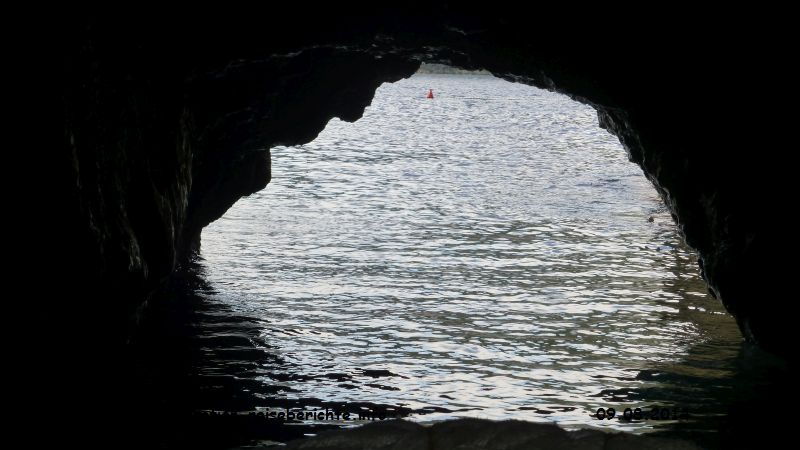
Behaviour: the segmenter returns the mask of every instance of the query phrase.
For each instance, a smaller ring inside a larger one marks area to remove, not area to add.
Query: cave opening
[[[689,244],[700,256],[702,275],[748,341],[722,358],[707,353],[709,340],[666,346],[655,333],[650,355],[629,355],[594,375],[599,408],[619,399],[671,398],[656,385],[697,401],[694,419],[676,425],[710,434],[716,428],[723,444],[759,446],[763,436],[792,433],[779,413],[790,389],[786,368],[793,340],[790,307],[791,254],[786,205],[792,205],[784,154],[791,132],[781,108],[786,101],[788,27],[770,25],[765,33],[749,33],[764,17],[747,10],[740,21],[680,12],[660,25],[647,17],[576,21],[572,10],[557,20],[543,20],[512,8],[458,7],[449,2],[424,7],[389,5],[355,11],[337,4],[311,15],[305,3],[275,20],[254,11],[134,11],[118,14],[73,9],[65,15],[29,15],[37,21],[20,34],[24,102],[26,166],[11,164],[26,194],[34,185],[33,215],[21,214],[33,236],[19,240],[31,258],[16,266],[32,278],[30,296],[9,303],[24,307],[14,320],[34,322],[14,343],[27,356],[15,371],[25,382],[15,389],[29,400],[19,415],[31,420],[36,439],[148,447],[140,442],[172,440],[177,448],[209,448],[238,436],[257,437],[247,422],[231,429],[225,419],[196,417],[196,410],[251,411],[280,402],[282,407],[325,405],[324,399],[306,397],[314,384],[336,383],[336,398],[401,394],[423,370],[392,371],[371,360],[360,368],[307,373],[283,343],[314,339],[262,313],[251,314],[252,306],[273,292],[242,292],[209,261],[192,261],[202,231],[241,197],[260,191],[269,181],[269,147],[309,143],[331,118],[358,119],[379,84],[411,75],[422,61],[450,62],[461,68],[484,68],[506,79],[559,91],[595,107],[602,126],[618,137],[664,199]],[[554,403],[517,404],[504,418],[560,421],[566,401],[556,394]],[[504,404],[529,369],[485,385],[487,395],[468,405]],[[415,420],[480,411],[455,411],[451,399],[439,396],[408,412]],[[661,314],[680,328],[708,312],[674,306],[664,288]],[[406,322],[427,324],[468,312],[469,303],[454,303],[464,310],[450,311],[435,303]],[[436,354],[473,350],[468,360],[484,354],[479,342],[438,341],[438,348],[418,347]],[[502,343],[547,321],[530,315],[520,329],[502,330],[492,350],[503,357]],[[447,422],[419,433],[424,443],[459,434],[460,425]],[[679,361],[618,375],[613,370],[649,357]],[[546,331],[505,353],[510,355],[555,341]],[[491,304],[478,312],[485,322],[471,328],[490,332],[496,311]],[[777,376],[762,376],[767,365],[761,348],[776,355]],[[484,437],[510,430],[508,423],[470,424],[483,426]],[[396,406],[396,402],[350,402],[353,410]],[[382,316],[404,325],[388,307],[366,317],[376,321]],[[635,225],[656,228],[670,221],[642,210],[655,221]],[[237,272],[263,279],[258,265],[248,265]],[[324,334],[316,345],[335,352],[336,346]],[[467,272],[478,279],[500,271],[494,268]],[[703,389],[703,380],[717,376],[719,388]],[[595,350],[613,353],[624,343],[610,343]],[[567,368],[548,377],[572,382]],[[261,250],[242,246],[242,260]],[[66,406],[54,415],[42,405]],[[298,218],[299,232],[314,225]],[[720,399],[751,396],[751,403]],[[665,342],[679,342],[682,329]],[[430,279],[429,270],[411,281]],[[614,390],[635,384],[640,390]],[[570,351],[595,354],[587,347]],[[233,244],[242,234],[228,233]],[[481,244],[497,248],[497,239]]]
[[[719,424],[710,418],[729,408],[731,386],[743,382],[737,371],[742,342],[734,321],[706,291],[692,251],[684,244],[667,209],[639,167],[629,162],[617,138],[598,127],[595,109],[558,94],[480,74],[426,73],[380,87],[362,119],[350,124],[334,118],[316,140],[303,146],[272,148],[273,179],[267,188],[242,200],[204,231],[199,266],[203,282],[193,287],[193,348],[203,356],[192,361],[195,385],[203,395],[186,394],[194,408],[204,410],[274,411],[290,408],[308,411],[336,406],[355,414],[374,411],[425,422],[464,417],[552,422],[568,428],[596,426],[640,433],[672,427],[677,421],[649,422],[598,421],[592,414],[598,407],[688,407],[695,415],[690,427],[711,433]],[[331,421],[310,420],[305,423],[331,425]],[[430,87],[436,97],[424,98]]]

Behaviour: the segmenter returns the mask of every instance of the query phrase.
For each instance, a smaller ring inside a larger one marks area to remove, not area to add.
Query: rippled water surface
[[[197,408],[215,408],[221,398],[249,398],[242,409],[267,408],[288,400],[307,407],[330,402],[394,406],[414,420],[427,421],[463,416],[557,422],[565,426],[599,425],[639,432],[671,425],[673,421],[600,422],[591,415],[600,407],[686,406],[692,414],[690,422],[701,428],[724,412],[740,381],[741,341],[733,320],[706,291],[693,253],[684,245],[668,212],[640,168],[629,162],[618,140],[599,127],[595,111],[563,96],[487,76],[420,75],[381,87],[362,119],[352,124],[333,119],[316,140],[305,146],[272,148],[273,180],[265,190],[242,200],[204,231],[201,268],[205,282],[194,290],[201,302],[193,326],[197,331]],[[428,88],[434,88],[435,100],[424,99]]]

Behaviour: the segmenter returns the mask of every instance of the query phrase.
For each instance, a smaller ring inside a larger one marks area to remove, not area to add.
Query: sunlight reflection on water
[[[410,416],[423,421],[465,416],[557,422],[566,425],[601,424],[590,415],[599,407],[682,406],[702,414],[719,412],[725,406],[741,341],[734,322],[706,292],[694,256],[683,244],[667,210],[638,167],[629,162],[617,139],[598,127],[595,110],[562,96],[487,76],[421,75],[381,87],[361,120],[351,125],[334,119],[316,140],[302,147],[272,149],[273,179],[267,189],[241,200],[203,233],[203,266],[212,289],[199,292],[215,320],[200,319],[198,328],[210,337],[224,332],[225,315],[251,317],[257,325],[247,339],[261,352],[237,358],[225,345],[209,346],[198,369],[200,376],[229,376],[245,381],[263,406],[284,398],[397,405],[413,409],[436,407],[438,412]],[[602,422],[603,426],[644,432],[660,423]],[[364,370],[385,370],[385,376],[374,377]],[[434,101],[423,98],[431,86],[436,94]]]

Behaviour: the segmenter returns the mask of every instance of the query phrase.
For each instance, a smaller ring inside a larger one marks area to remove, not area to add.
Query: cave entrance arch
[[[321,14],[307,14],[307,5],[297,5],[298,12],[271,21],[255,11],[160,12],[128,11],[124,15],[74,10],[48,26],[46,21],[30,28],[48,31],[24,43],[47,48],[25,53],[36,56],[35,72],[60,81],[39,83],[35,90],[48,86],[45,105],[44,139],[35,146],[53,151],[54,177],[45,176],[50,197],[41,224],[58,217],[60,225],[37,235],[49,253],[71,255],[70,264],[61,264],[41,302],[25,302],[37,310],[46,303],[62,339],[102,367],[110,353],[97,349],[99,335],[114,346],[125,337],[131,313],[197,248],[202,227],[221,216],[236,199],[261,189],[268,179],[264,146],[308,142],[333,115],[354,121],[379,83],[412,74],[419,61],[450,61],[461,67],[483,67],[505,78],[563,92],[596,107],[602,123],[622,141],[636,161],[656,184],[692,246],[702,257],[704,274],[714,292],[736,317],[745,337],[786,357],[793,328],[786,310],[788,267],[780,263],[786,255],[784,211],[789,191],[775,174],[777,149],[785,148],[785,129],[775,123],[791,71],[780,70],[787,27],[771,26],[766,33],[748,34],[738,21],[682,13],[661,25],[647,21],[605,21],[595,17],[578,25],[572,10],[560,20],[537,20],[513,10],[460,7],[447,3],[420,11],[415,6],[352,10],[335,3]],[[64,372],[60,393],[76,393],[64,402],[97,411],[109,399],[104,390]],[[742,429],[760,429],[770,415],[755,424],[748,415],[737,420]],[[78,386],[88,386],[103,401],[89,402]],[[80,294],[81,302],[62,301],[64,290]],[[748,9],[746,21],[758,19]]]

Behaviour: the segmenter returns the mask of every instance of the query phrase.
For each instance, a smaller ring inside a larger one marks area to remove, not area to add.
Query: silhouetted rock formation
[[[53,76],[62,81],[64,106],[63,129],[46,131],[63,134],[62,145],[55,153],[60,166],[57,188],[70,254],[75,255],[68,280],[86,290],[103,292],[104,302],[117,302],[121,291],[133,307],[185,258],[198,249],[201,228],[222,215],[237,199],[263,188],[269,181],[269,147],[281,144],[299,144],[313,140],[332,116],[351,121],[358,119],[379,84],[411,75],[422,61],[451,64],[466,69],[485,68],[500,77],[559,91],[597,108],[601,126],[615,133],[665,198],[690,244],[700,252],[705,276],[714,292],[737,318],[746,336],[778,352],[785,336],[781,298],[768,263],[778,255],[771,230],[778,220],[768,201],[776,193],[775,182],[763,159],[746,152],[773,132],[769,124],[749,116],[746,128],[740,125],[748,109],[767,106],[767,99],[748,91],[744,83],[774,76],[759,69],[760,58],[729,41],[711,54],[700,44],[727,30],[705,31],[702,23],[685,25],[679,36],[661,36],[662,30],[630,25],[623,30],[604,25],[597,39],[619,43],[636,30],[635,43],[611,54],[580,40],[598,30],[587,23],[563,28],[528,26],[527,19],[434,7],[425,14],[376,11],[358,16],[339,9],[324,17],[286,16],[267,24],[249,14],[199,14],[186,17],[109,17],[79,20],[70,26],[61,47],[64,64]]]
[[[736,317],[745,336],[772,352],[789,353],[789,316],[784,305],[792,290],[784,281],[793,252],[787,251],[781,210],[786,204],[781,184],[780,122],[775,100],[790,84],[780,70],[782,27],[769,25],[758,36],[744,34],[736,21],[680,12],[659,17],[659,23],[579,19],[540,11],[536,17],[496,5],[489,11],[428,2],[423,6],[361,8],[289,6],[289,11],[221,11],[141,12],[87,15],[75,11],[31,25],[21,39],[42,46],[22,51],[38,71],[34,89],[51,93],[37,125],[36,142],[54,143],[52,148],[36,148],[35,157],[54,166],[45,181],[47,209],[35,221],[48,225],[37,237],[52,262],[41,275],[49,280],[36,309],[56,317],[53,333],[74,353],[126,339],[126,323],[152,290],[199,247],[201,228],[222,215],[237,199],[263,188],[270,180],[269,147],[310,142],[332,117],[357,120],[380,84],[412,75],[421,62],[442,63],[465,69],[485,69],[502,78],[557,91],[597,108],[600,125],[616,135],[662,194],[691,246],[701,254],[703,274],[715,294]]]

